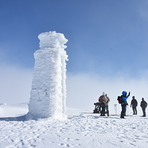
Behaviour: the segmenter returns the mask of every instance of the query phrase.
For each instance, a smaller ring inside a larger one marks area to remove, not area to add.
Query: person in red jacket
[[[105,114],[106,112],[108,117],[109,115],[109,113],[108,104],[110,100],[106,93],[102,92],[104,93],[99,97],[98,101],[99,99],[99,103],[101,107],[101,116],[105,116]]]

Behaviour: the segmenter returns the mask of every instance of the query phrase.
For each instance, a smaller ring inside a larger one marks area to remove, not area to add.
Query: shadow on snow
[[[0,121],[27,121],[27,113],[26,115],[15,117],[0,117]]]

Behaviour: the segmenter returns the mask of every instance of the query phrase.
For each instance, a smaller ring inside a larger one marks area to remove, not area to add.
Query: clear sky
[[[140,78],[144,78],[147,74],[148,66],[147,62],[148,48],[148,0],[79,0],[13,0],[0,0],[0,60],[1,70],[4,74],[0,79],[7,80],[4,70],[7,67],[14,67],[18,67],[26,72],[25,70],[30,70],[31,74],[34,64],[34,59],[33,54],[39,47],[39,41],[37,37],[41,32],[54,31],[63,33],[68,40],[66,51],[69,57],[69,61],[67,63],[67,70],[71,75],[75,75],[92,73],[107,80],[108,79],[114,79],[117,77],[127,77],[135,81]]]

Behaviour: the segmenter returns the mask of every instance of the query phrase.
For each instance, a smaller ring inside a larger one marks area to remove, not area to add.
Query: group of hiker
[[[128,105],[127,100],[130,95],[130,91],[127,96],[127,92],[125,91],[123,91],[121,96],[119,97],[118,96],[118,101],[121,105],[122,109],[120,118],[124,118],[126,114],[126,106]],[[130,107],[132,107],[133,111],[133,115],[137,115],[137,107],[138,103],[136,99],[135,100],[135,96],[132,96],[132,98],[131,102]],[[142,108],[143,116],[141,117],[146,117],[146,111],[147,103],[144,99],[143,97],[142,100],[140,104],[141,108]],[[121,98],[122,101],[120,103],[119,98]]]
[[[103,92],[103,94],[98,98],[98,102],[93,104],[95,105],[95,108],[93,112],[96,113],[100,113],[101,116],[105,116],[105,114],[106,112],[108,117],[109,115],[109,110],[108,105],[110,100],[108,96],[106,96],[108,95]]]
[[[108,96],[103,91],[103,94],[98,98],[98,102],[93,104],[95,105],[95,108],[93,112],[96,113],[100,113],[100,116],[105,116],[106,113],[108,117],[109,115],[109,110],[108,105],[110,100]],[[127,95],[127,92],[125,91],[123,91],[121,96],[118,96],[117,101],[118,99],[119,104],[121,104],[121,113],[120,118],[125,118],[126,114],[126,110],[127,104],[128,106],[127,100],[130,95],[130,91]],[[130,107],[132,107],[133,113],[133,115],[137,115],[137,109],[138,103],[136,99],[135,100],[135,96],[132,96],[132,98],[131,102]],[[144,99],[143,97],[142,100],[140,104],[140,105],[142,109],[143,115],[142,117],[146,117],[146,111],[147,103]]]

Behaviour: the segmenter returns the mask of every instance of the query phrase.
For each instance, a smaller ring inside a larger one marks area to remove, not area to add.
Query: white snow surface
[[[58,33],[55,31],[51,31],[49,32],[45,32],[38,35],[38,37],[40,41],[39,45],[40,49],[44,49],[43,50],[47,48],[66,48],[66,45],[63,45],[67,43],[67,41],[68,41],[62,33]]]
[[[64,148],[68,147],[79,148],[124,148],[142,148],[147,147],[148,143],[148,117],[143,118],[140,114],[135,116],[131,115],[126,116],[126,119],[120,119],[118,114],[111,114],[108,118],[107,116],[103,117],[98,114],[93,114],[92,111],[83,111],[76,109],[67,109],[68,116],[67,120],[56,120],[52,118],[35,120],[20,120],[24,118],[19,117],[17,116],[24,115],[28,112],[28,107],[23,105],[19,105],[14,106],[8,105],[0,105],[0,148]],[[16,119],[20,119],[19,121]]]
[[[63,34],[49,31],[51,32],[46,32],[42,33],[38,36],[40,40],[40,49],[38,50],[34,53],[35,61],[34,71],[32,85],[30,101],[29,106],[29,117],[38,118],[44,118],[51,117],[60,119],[66,118],[66,62],[68,57],[65,50],[63,50],[67,47],[64,45],[67,41]]]

